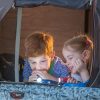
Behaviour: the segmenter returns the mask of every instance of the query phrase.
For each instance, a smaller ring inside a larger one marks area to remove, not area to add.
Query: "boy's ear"
[[[55,56],[55,51],[53,51],[50,56],[53,60]]]
[[[84,50],[82,53],[82,57],[85,62],[89,59],[90,55],[90,51],[88,50]]]

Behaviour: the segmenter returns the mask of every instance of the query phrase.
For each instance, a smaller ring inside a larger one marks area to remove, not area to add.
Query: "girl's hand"
[[[68,77],[67,83],[78,83],[78,81],[71,77]]]
[[[81,71],[86,68],[86,65],[83,60],[79,59],[76,59],[73,65],[72,69],[72,73],[80,72]]]

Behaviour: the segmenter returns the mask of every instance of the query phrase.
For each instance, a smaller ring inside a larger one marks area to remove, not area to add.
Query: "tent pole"
[[[17,21],[16,34],[15,48],[15,82],[19,82],[19,56],[20,44],[20,40],[21,26],[22,12],[22,8],[18,8],[17,15]]]

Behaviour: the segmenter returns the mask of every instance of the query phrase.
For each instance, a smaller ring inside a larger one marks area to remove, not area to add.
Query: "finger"
[[[72,83],[76,83],[76,80],[74,79],[71,80]]]
[[[42,77],[40,78],[45,79],[45,75],[42,73],[37,73],[38,77]]]
[[[77,62],[77,64],[81,65],[83,62],[81,59],[78,59]]]
[[[37,74],[37,71],[33,71],[32,74]]]
[[[28,78],[30,79],[37,79],[37,76],[32,76],[30,77]]]
[[[74,79],[72,77],[70,80],[70,83],[74,83]]]
[[[29,77],[29,82],[33,82],[38,80],[37,79],[36,77]]]
[[[28,81],[29,82],[33,82],[34,81],[33,78],[30,77]]]
[[[70,83],[71,78],[69,76],[67,82],[68,83]]]
[[[70,77],[67,81],[69,83],[76,83],[76,80]]]

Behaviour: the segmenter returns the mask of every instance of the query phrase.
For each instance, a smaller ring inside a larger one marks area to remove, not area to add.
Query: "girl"
[[[78,85],[81,86],[86,86],[87,82],[89,81],[90,75],[90,65],[92,57],[93,45],[93,43],[87,35],[78,35],[80,36],[76,36],[71,39],[70,39],[64,43],[64,46],[62,52],[64,57],[66,61],[66,64],[69,68],[71,73],[71,77],[72,77],[78,81],[82,83],[80,84],[81,83],[74,84],[78,86]],[[67,84],[63,85],[65,86],[69,85]]]

